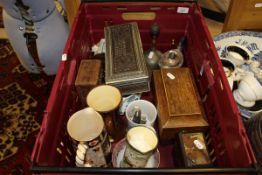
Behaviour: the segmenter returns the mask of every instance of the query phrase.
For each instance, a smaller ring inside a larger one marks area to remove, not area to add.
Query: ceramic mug
[[[221,58],[221,62],[223,66],[225,74],[226,74],[226,77],[229,77],[233,75],[236,68],[235,67],[234,63],[231,61],[227,59]]]
[[[106,130],[104,128],[104,124],[102,116],[92,108],[85,108],[73,114],[69,119],[67,123],[67,130],[69,134],[73,141],[73,144],[76,145],[76,166],[101,167],[107,167],[111,160],[107,158],[110,157],[110,152],[111,146],[107,134]]]
[[[236,66],[239,66],[245,63],[249,63],[248,64],[251,62],[252,54],[248,49],[242,46],[237,44],[232,44],[234,45],[229,45],[226,47],[226,51],[225,56],[228,60],[232,61]]]
[[[233,92],[234,97],[238,104],[239,104],[245,107],[251,107],[255,105],[255,101],[257,100],[261,100],[262,98],[262,86],[254,76],[250,74],[247,74],[241,81],[238,87],[238,89]]]
[[[131,102],[127,107],[125,113],[125,114],[127,121],[127,128],[129,129],[136,126],[149,126],[153,127],[157,117],[157,110],[155,106],[150,102],[146,100],[138,100]],[[136,106],[140,108],[141,110],[141,116],[143,116],[144,115],[146,119],[146,123],[144,124],[139,124],[132,121],[134,114],[134,109]]]
[[[121,102],[122,98],[120,91],[116,87],[108,85],[101,85],[92,89],[88,94],[86,99],[87,103],[88,106],[93,108],[102,115],[103,118],[105,123],[105,126],[110,136],[114,137],[115,136],[117,121],[118,109]]]
[[[144,168],[150,156],[156,151],[158,143],[158,139],[154,131],[151,129],[147,127],[142,126],[138,126],[130,129],[127,133],[126,138],[127,142],[126,147],[124,154],[124,157],[121,163],[121,167],[129,167],[140,168]]]
[[[123,139],[116,143],[112,151],[112,163],[113,167],[118,168],[122,167],[130,167],[130,166],[128,163],[127,166],[124,164],[126,163],[123,158],[124,158],[124,154],[126,147],[127,143],[126,138],[123,138]],[[145,168],[158,168],[160,164],[160,153],[158,149],[156,149],[153,154],[152,154],[148,160],[146,166],[145,164]]]

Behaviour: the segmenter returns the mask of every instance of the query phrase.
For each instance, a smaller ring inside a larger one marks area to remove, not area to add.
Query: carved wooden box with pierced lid
[[[149,77],[145,61],[143,55],[143,50],[140,35],[137,24],[138,23],[128,23],[110,26],[105,28],[106,47],[105,64],[105,80],[106,84],[112,85],[118,87],[121,91],[123,95],[129,94],[136,93],[146,92],[150,90]]]

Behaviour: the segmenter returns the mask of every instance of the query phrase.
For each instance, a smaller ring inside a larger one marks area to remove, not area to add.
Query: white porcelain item
[[[233,89],[234,81],[234,77],[232,76],[228,77],[227,78],[231,91]]]
[[[221,58],[221,62],[223,66],[224,71],[230,86],[231,90],[233,89],[233,85],[235,76],[235,72],[236,68],[233,62],[227,59]]]
[[[83,152],[79,150],[77,150],[76,155],[80,160],[84,161],[85,157],[86,150],[85,152]]]
[[[242,80],[242,81],[246,82],[249,86],[250,90],[251,88],[255,94],[256,98],[255,96],[255,100],[262,100],[262,86],[259,82],[254,76],[248,75]],[[247,99],[249,99],[248,97]]]
[[[143,126],[132,127],[127,133],[126,138],[126,148],[124,154],[124,158],[122,162],[121,167],[128,167],[141,168],[145,167],[148,161],[148,160],[155,151],[157,148],[158,143],[158,139],[156,134],[155,131],[150,129],[150,128]]]
[[[127,128],[129,129],[136,126],[149,126],[153,127],[157,117],[157,110],[155,106],[150,102],[146,100],[138,100],[131,102],[127,107],[125,113],[126,118],[128,123],[126,124],[128,124]],[[137,106],[141,109],[141,115],[144,115],[146,118],[146,124],[139,124],[132,121],[134,113],[134,107]]]
[[[94,139],[100,135],[104,127],[104,124],[102,116],[92,108],[88,107],[90,108],[81,109],[83,110],[78,111],[71,116],[67,123],[67,130],[71,138],[72,138],[77,141],[82,142],[90,141]]]
[[[241,68],[239,68],[237,67],[234,73],[234,81],[240,81],[246,76],[250,76],[248,75],[252,76],[254,76],[256,75],[252,72],[247,70],[245,70]]]
[[[214,37],[213,38],[215,45],[217,51],[220,58],[225,58],[225,55],[226,47],[233,44],[237,44],[242,46],[251,51],[252,53],[251,61],[255,61],[259,62],[260,66],[259,66],[261,69],[262,61],[262,32],[246,31],[229,31],[231,32],[222,33]],[[243,117],[250,118],[254,115],[261,111],[258,104],[262,101],[256,101],[256,103],[252,108],[247,108],[245,107],[240,105],[238,106]],[[254,72],[256,78],[262,83],[262,72],[259,72],[257,68]],[[244,69],[246,68],[252,70],[252,63],[250,64],[245,64],[239,67]],[[234,78],[235,82],[242,79],[242,74],[240,77],[238,73],[238,76]],[[236,78],[240,78],[238,80]]]
[[[117,167],[119,168],[124,157],[124,153],[126,148],[126,139],[122,139],[116,144],[112,152],[112,161],[113,167]],[[156,150],[149,158],[145,166],[145,168],[158,168],[160,164],[160,153],[158,149],[156,149]]]
[[[75,160],[76,166],[80,167],[84,166],[84,161],[82,160],[77,156],[76,155]]]
[[[140,152],[144,154],[145,154],[153,150],[157,147],[158,141],[158,139],[155,132],[149,128],[142,126],[137,126],[139,127],[134,127],[127,132],[127,137],[126,135],[127,142],[131,145],[133,149],[135,149]]]
[[[252,53],[246,48],[240,45],[236,44],[231,44],[233,45],[228,45],[226,48],[226,55],[225,55],[227,59],[231,61],[237,66],[239,66],[245,63],[251,64],[249,63],[251,63]]]
[[[247,108],[251,107],[255,105],[255,101],[250,101],[246,100],[240,95],[239,90],[239,89],[235,90],[234,89],[233,94],[234,98],[236,102],[240,105],[244,107],[248,107]]]
[[[250,68],[251,66],[251,70],[255,68],[259,68],[260,64],[260,62],[255,60],[253,61],[251,61]]]
[[[238,87],[238,89],[233,92],[234,97],[238,104],[245,107],[251,107],[255,105],[255,101],[257,100],[261,100],[262,98],[262,87],[261,85],[255,77],[249,74],[243,78]]]
[[[116,87],[108,85],[102,85],[96,87],[89,92],[86,99],[88,106],[89,106],[95,109],[96,111],[101,112],[107,112],[111,111],[115,109],[119,106],[122,99],[121,93],[120,92]]]
[[[232,61],[225,58],[221,58],[220,60],[223,66],[226,76],[228,77],[232,75],[233,75],[234,71],[235,71],[236,67]]]
[[[253,68],[252,71],[258,80],[262,80],[262,69],[258,68]]]

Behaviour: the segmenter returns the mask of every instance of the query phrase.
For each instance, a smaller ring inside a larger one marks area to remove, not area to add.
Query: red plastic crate
[[[82,3],[77,16],[72,27],[56,77],[46,109],[40,131],[37,138],[31,158],[33,163],[32,170],[36,173],[78,173],[82,172],[89,173],[149,173],[200,173],[238,172],[245,173],[255,171],[254,167],[256,162],[238,110],[225,76],[211,37],[203,18],[199,7],[197,3],[169,2],[93,2],[91,3]],[[88,59],[91,55],[90,51],[93,44],[97,43],[104,35],[104,28],[107,22],[111,22],[117,24],[132,21],[137,21],[144,49],[149,49],[151,40],[148,32],[151,25],[155,22],[159,25],[161,30],[160,35],[157,41],[157,47],[163,52],[171,48],[171,39],[179,40],[183,36],[187,36],[187,42],[184,49],[185,63],[192,71],[194,75],[210,126],[208,133],[208,142],[210,143],[213,154],[214,164],[214,168],[191,169],[178,169],[172,166],[173,161],[171,155],[172,145],[165,146],[161,145],[159,147],[161,155],[161,164],[159,169],[146,169],[82,168],[74,167],[75,158],[68,135],[66,131],[66,124],[71,114],[80,109],[80,103],[74,87],[74,83],[79,64],[81,59]],[[151,12],[155,14],[154,20],[145,20],[135,19],[127,21],[123,20],[123,14],[134,12]],[[178,7],[188,8],[188,13],[177,13]]]

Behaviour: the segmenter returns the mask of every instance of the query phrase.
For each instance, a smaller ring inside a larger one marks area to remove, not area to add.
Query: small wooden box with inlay
[[[138,26],[136,22],[130,22],[132,23],[127,23],[109,26],[105,28],[106,47],[105,60],[105,83],[116,87],[120,90],[123,95],[134,94],[139,93],[146,92],[150,91],[149,75],[143,53],[143,49],[139,31]]]
[[[156,100],[156,104],[158,109],[159,115],[159,124],[160,138],[163,142],[175,138],[177,133],[184,130],[189,131],[201,131],[205,130],[209,126],[204,116],[204,112],[200,98],[195,84],[190,69],[186,68],[171,68],[165,69],[157,70],[153,72],[154,84],[154,92]]]
[[[82,104],[82,105],[86,106],[86,97],[88,93],[91,89],[99,84],[100,80],[101,61],[96,59],[92,59],[88,60],[82,60],[79,67],[77,76],[75,82],[75,86],[79,97],[80,97]]]

